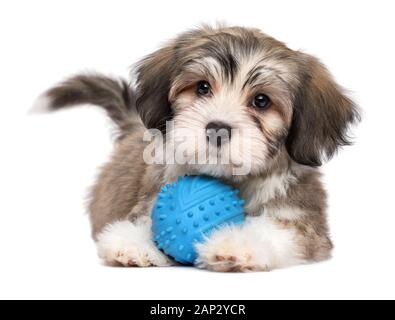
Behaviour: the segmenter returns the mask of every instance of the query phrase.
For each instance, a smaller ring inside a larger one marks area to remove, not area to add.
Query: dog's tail
[[[70,78],[44,93],[37,101],[32,111],[55,111],[66,107],[70,107],[83,104],[97,105],[105,109],[109,117],[116,123],[120,130],[120,134],[124,134],[133,129],[137,121],[141,123],[137,115],[135,105],[136,101],[134,92],[130,85],[124,80],[111,78],[100,74],[87,74],[80,75]]]

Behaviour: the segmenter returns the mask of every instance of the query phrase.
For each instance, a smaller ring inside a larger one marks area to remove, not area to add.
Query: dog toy
[[[197,243],[203,243],[208,236],[214,231],[228,224],[239,225],[245,221],[244,208],[244,201],[238,197],[239,190],[233,188],[213,178],[204,176],[187,176],[179,179],[173,184],[169,184],[163,187],[158,195],[157,201],[153,210],[153,222],[152,229],[155,242],[159,249],[179,263],[187,265],[191,265],[195,263],[197,256],[194,245]]]

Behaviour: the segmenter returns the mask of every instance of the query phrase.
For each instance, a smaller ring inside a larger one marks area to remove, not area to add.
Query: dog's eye
[[[258,94],[260,95],[255,96],[252,102],[252,105],[257,108],[261,109],[265,109],[266,108],[270,105],[271,101],[269,97],[267,95],[263,94]]]
[[[211,88],[210,84],[206,81],[200,81],[197,85],[197,94],[203,96],[207,95],[211,93]]]

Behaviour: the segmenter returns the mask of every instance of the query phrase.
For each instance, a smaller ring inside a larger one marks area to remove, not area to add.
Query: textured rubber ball
[[[195,244],[204,242],[206,238],[214,231],[219,229],[227,225],[239,225],[245,222],[244,207],[244,201],[238,197],[239,192],[231,187],[217,179],[205,176],[187,176],[179,179],[176,183],[166,185],[161,190],[158,196],[157,202],[153,210],[153,223],[152,228],[154,240],[159,249],[178,262],[182,264],[191,265],[195,263],[197,256],[195,249]]]

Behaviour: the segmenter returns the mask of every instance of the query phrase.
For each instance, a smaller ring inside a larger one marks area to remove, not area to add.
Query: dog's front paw
[[[107,264],[112,265],[120,265],[126,267],[134,267],[169,266],[171,263],[155,246],[151,238],[150,226],[146,224],[135,224],[128,221],[124,221],[120,222],[117,222],[106,227],[104,231],[98,236],[97,244],[99,257]]]
[[[196,248],[198,253],[197,266],[201,268],[217,272],[246,272],[269,271],[269,265],[259,257],[253,244],[249,239],[244,236],[241,228],[235,227],[222,229],[216,232],[204,243],[196,245]]]

